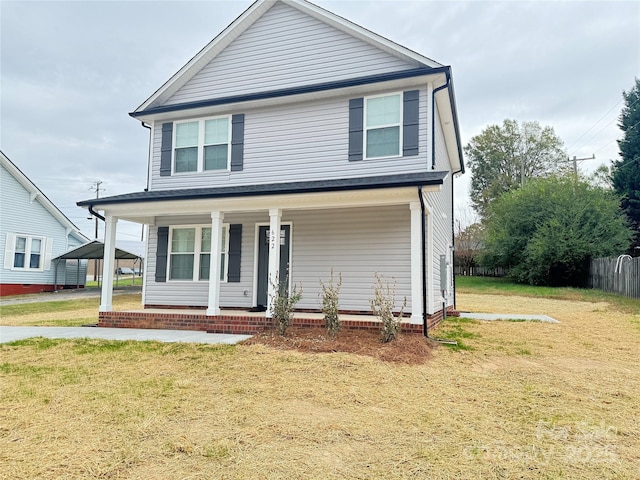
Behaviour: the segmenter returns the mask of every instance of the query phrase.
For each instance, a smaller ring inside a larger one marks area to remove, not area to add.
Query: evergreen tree
[[[621,205],[628,218],[634,234],[634,246],[640,246],[640,79],[636,78],[634,87],[627,92],[623,92],[624,104],[618,124],[624,134],[623,138],[618,141],[621,156],[621,160],[613,164],[612,173],[613,186],[617,194],[622,198]]]

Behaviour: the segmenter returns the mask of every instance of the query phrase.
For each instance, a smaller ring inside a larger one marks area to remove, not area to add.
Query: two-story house
[[[340,308],[344,313],[370,315],[376,273],[396,285],[399,302],[406,296],[409,315],[404,328],[419,333],[442,317],[443,309],[453,308],[453,178],[463,167],[451,69],[304,0],[257,0],[130,115],[150,128],[149,183],[146,191],[78,202],[106,219],[104,287],[100,309],[100,325],[160,328],[192,328],[243,333],[261,330],[270,323],[270,303],[278,280],[304,287],[296,323],[314,324],[309,313],[320,309],[320,280],[328,281],[331,270],[342,275]],[[143,294],[143,312],[112,312],[110,280],[117,223],[121,219],[149,226]],[[344,322],[346,327],[375,326],[373,318],[364,316]]]

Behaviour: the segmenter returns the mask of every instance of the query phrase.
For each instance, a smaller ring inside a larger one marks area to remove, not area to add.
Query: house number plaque
[[[266,233],[270,248],[271,249],[275,248],[275,235],[271,235],[271,230],[267,230],[267,232]],[[286,244],[286,234],[285,230],[280,230],[280,245],[283,246]]]

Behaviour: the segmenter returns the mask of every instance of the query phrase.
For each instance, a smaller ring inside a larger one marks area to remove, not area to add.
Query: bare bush
[[[276,277],[275,281],[269,280],[276,293],[272,296],[272,301],[270,311],[275,323],[276,329],[279,335],[285,335],[287,330],[292,323],[295,306],[302,298],[302,287],[295,284],[290,292],[287,283],[281,284]]]
[[[376,282],[373,287],[374,293],[374,297],[370,302],[373,313],[379,319],[382,324],[381,333],[381,339],[384,344],[396,339],[400,332],[401,328],[400,324],[402,320],[407,301],[406,296],[401,307],[397,317],[394,316],[397,288],[397,283],[394,279],[392,284],[388,281],[383,279],[382,275],[375,273]]]
[[[338,275],[338,282],[334,284],[334,273],[332,267],[330,274],[330,278],[328,283],[325,283],[320,279],[322,302],[322,311],[324,315],[325,324],[330,337],[335,337],[341,328],[341,323],[339,317],[339,296],[342,283],[342,276],[340,272]]]

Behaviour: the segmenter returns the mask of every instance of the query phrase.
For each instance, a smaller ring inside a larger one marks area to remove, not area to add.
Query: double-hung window
[[[402,95],[398,92],[397,94],[369,97],[365,98],[365,103],[364,128],[365,158],[371,158],[395,156],[401,155],[402,136]]]
[[[170,248],[169,257],[170,257],[169,280],[200,281],[208,281],[210,277],[210,263],[212,228],[204,226],[196,226],[192,227],[178,227],[172,228],[169,244]],[[224,224],[222,230],[221,246],[220,281],[226,281],[228,264],[228,225]]]
[[[19,235],[15,235],[15,239],[13,255],[13,269],[38,270],[42,270],[43,266],[43,238]]]
[[[223,170],[228,170],[229,166],[231,139],[230,116],[212,118],[186,122],[180,122],[175,124],[174,173],[182,173]]]

